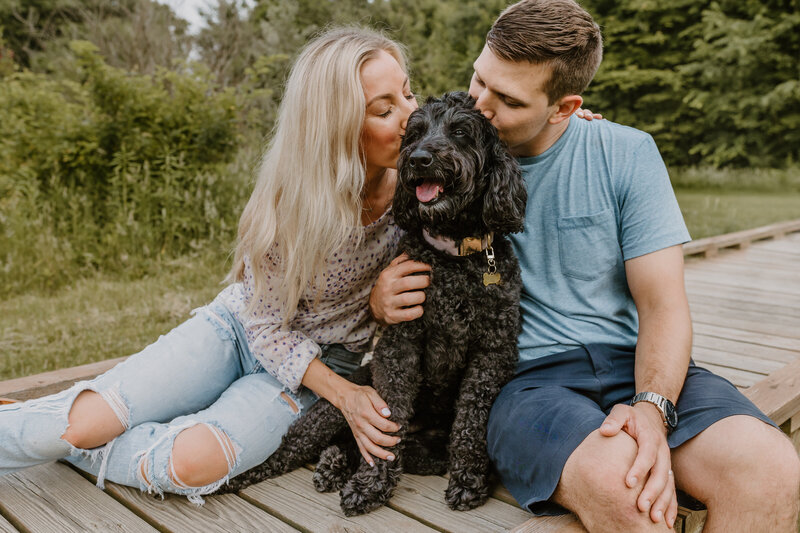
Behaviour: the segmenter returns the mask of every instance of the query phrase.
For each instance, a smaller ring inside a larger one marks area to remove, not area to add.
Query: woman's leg
[[[69,389],[47,397],[16,404],[0,406],[0,475],[70,455],[82,455],[94,460],[102,460],[108,446],[100,447],[122,431],[145,421],[165,422],[179,415],[198,411],[210,405],[232,382],[253,369],[254,363],[251,357],[242,357],[232,326],[208,308],[202,308],[200,312],[142,351],[93,380],[77,383]]]
[[[278,446],[289,425],[316,400],[316,396],[304,387],[298,395],[288,394],[274,377],[262,371],[244,376],[231,384],[211,406],[196,413],[178,417],[168,423],[147,422],[134,426],[114,440],[103,464],[99,464],[86,457],[72,456],[67,460],[80,468],[111,481],[159,494],[167,492],[185,495],[194,503],[202,503],[202,495],[213,492],[230,478],[263,462]]]

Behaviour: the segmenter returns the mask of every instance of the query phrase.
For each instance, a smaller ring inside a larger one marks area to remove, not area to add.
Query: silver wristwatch
[[[632,406],[639,402],[647,402],[656,406],[661,412],[664,424],[668,431],[671,432],[677,427],[678,419],[674,404],[668,399],[654,392],[641,392],[634,396],[630,403]]]

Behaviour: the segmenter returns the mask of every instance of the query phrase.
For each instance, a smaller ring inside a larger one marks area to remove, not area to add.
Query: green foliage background
[[[0,0],[0,298],[31,289],[52,289],[99,270],[135,276],[154,271],[165,261],[210,249],[227,251],[233,242],[237,219],[249,192],[253,165],[271,129],[290,61],[309,37],[330,25],[355,23],[380,28],[407,46],[414,90],[422,96],[466,88],[486,31],[509,0],[259,0],[246,5],[234,0],[221,0],[205,14],[206,26],[194,36],[170,9],[151,0]],[[796,171],[800,146],[800,0],[582,0],[604,30],[605,60],[585,96],[588,105],[608,118],[652,133],[670,167],[729,167],[721,171],[677,173],[689,188],[708,189],[735,182],[750,188],[749,176],[757,175],[757,190],[800,192]]]

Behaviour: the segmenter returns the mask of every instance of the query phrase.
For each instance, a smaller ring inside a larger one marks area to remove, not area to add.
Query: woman
[[[392,457],[379,446],[396,445],[397,438],[384,434],[400,429],[387,418],[391,412],[372,388],[355,386],[340,376],[357,368],[376,328],[367,308],[370,290],[379,273],[394,258],[399,232],[388,213],[395,184],[395,166],[406,120],[417,104],[411,91],[401,47],[379,34],[363,29],[339,29],[323,34],[305,47],[291,71],[271,143],[262,161],[255,189],[241,217],[231,283],[214,301],[158,341],[101,376],[46,398],[0,407],[0,475],[61,457],[98,477],[98,487],[106,479],[152,492],[184,494],[197,503],[228,479],[262,462],[274,451],[291,422],[321,395],[343,410],[366,460]],[[422,314],[419,305],[409,318]]]

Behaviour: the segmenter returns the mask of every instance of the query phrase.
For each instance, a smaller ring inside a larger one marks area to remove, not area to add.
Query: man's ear
[[[559,99],[554,105],[556,106],[556,110],[549,119],[549,124],[557,124],[570,117],[575,111],[581,107],[583,100],[580,95],[568,95]]]

